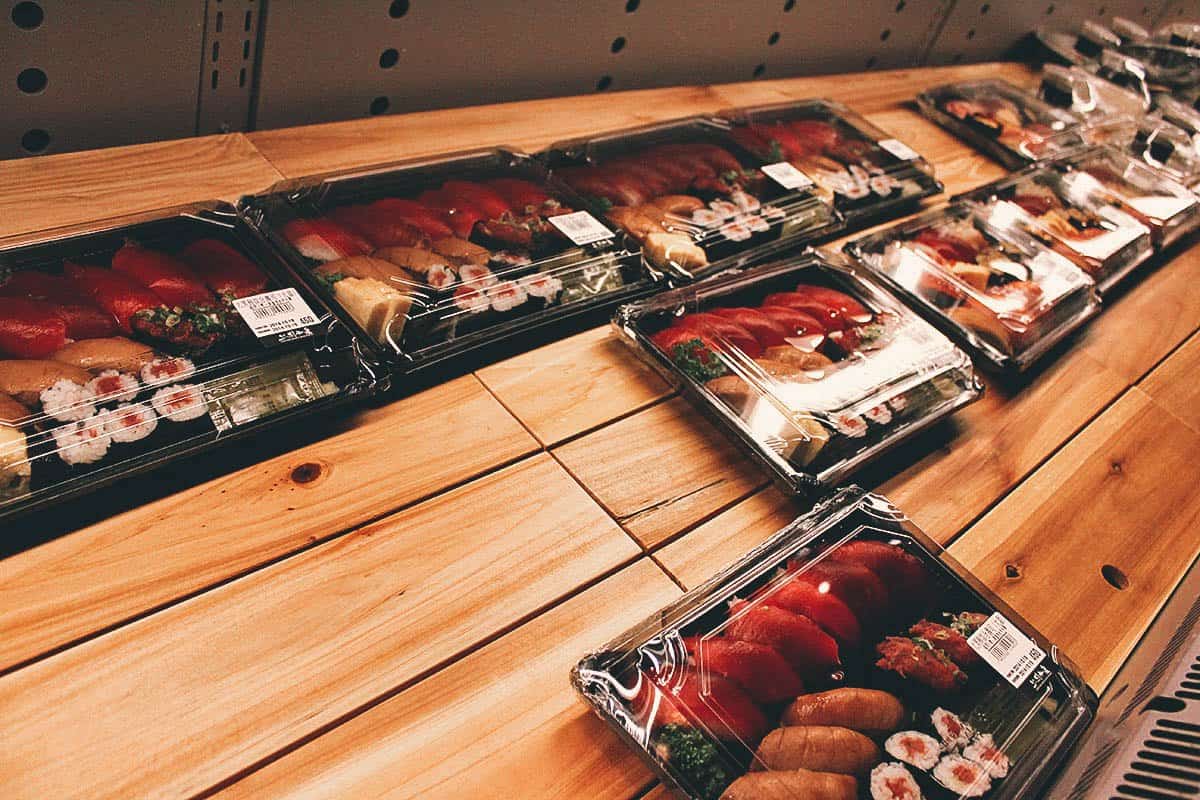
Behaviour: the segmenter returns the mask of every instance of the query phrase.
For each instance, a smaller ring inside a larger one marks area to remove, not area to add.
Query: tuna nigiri
[[[376,248],[392,246],[422,246],[427,245],[429,237],[418,227],[387,213],[376,206],[355,205],[337,207],[327,213],[329,218],[362,237]]]
[[[370,207],[378,213],[415,226],[432,239],[451,236],[454,232],[446,222],[444,214],[412,200],[397,198],[382,198],[372,203]]]
[[[795,580],[807,583],[842,600],[854,612],[861,624],[868,626],[879,621],[887,612],[890,598],[887,587],[875,573],[861,565],[826,559],[808,566],[796,576]]]
[[[768,645],[719,637],[690,637],[683,640],[695,667],[705,673],[715,673],[736,682],[755,700],[761,703],[773,703],[794,698],[803,691],[803,682],[786,660],[778,651]]]
[[[680,675],[672,675],[669,679],[642,672],[643,682],[638,696],[634,702],[634,708],[647,714],[652,708],[655,713],[653,721],[656,726],[674,724],[707,729],[721,739],[733,739],[754,744],[765,734],[768,723],[762,712],[738,684],[715,674],[702,675],[690,669]]]
[[[803,675],[819,675],[840,664],[838,643],[809,618],[764,602],[735,601],[731,606],[729,622],[725,630],[726,638],[755,642],[773,647],[783,655],[797,672]]]
[[[861,637],[861,629],[857,618],[846,603],[830,592],[822,590],[820,586],[804,581],[788,580],[770,593],[769,602],[809,618],[845,646],[857,646]]]
[[[469,239],[476,223],[489,217],[484,210],[461,197],[455,197],[441,191],[428,190],[417,197],[419,203],[443,213],[454,235],[463,239]]]
[[[373,249],[370,244],[357,235],[330,220],[319,219],[299,219],[291,220],[283,226],[283,235],[304,257],[321,262],[325,262],[357,255],[368,255]]]
[[[43,359],[65,345],[67,340],[67,326],[51,303],[25,298],[0,297],[0,354],[11,357],[29,359]]]
[[[64,272],[74,285],[101,308],[113,316],[119,326],[128,334],[133,330],[132,321],[136,313],[163,307],[163,300],[146,287],[126,276],[115,271],[99,267],[81,265],[64,261]]]
[[[497,218],[513,210],[508,202],[502,195],[492,188],[482,184],[467,181],[451,180],[445,182],[441,188],[441,193],[452,200],[465,202],[481,210],[489,218]]]
[[[561,209],[561,205],[556,201],[541,187],[530,181],[511,178],[500,178],[489,181],[485,184],[502,196],[515,212],[527,214],[534,213],[545,213],[549,211]]]
[[[21,297],[49,302],[54,306],[56,313],[66,324],[68,337],[75,340],[105,337],[116,333],[116,324],[112,317],[96,306],[64,277],[33,271],[22,271],[14,274],[0,288],[0,296],[11,297]]]
[[[212,291],[224,298],[242,298],[265,291],[269,283],[268,277],[251,261],[236,249],[217,239],[207,238],[194,241],[182,250],[179,255],[205,282]]]
[[[182,262],[164,253],[128,242],[112,256],[112,270],[125,276],[150,290],[169,306],[189,307],[196,306],[212,306],[216,299],[198,276]]]

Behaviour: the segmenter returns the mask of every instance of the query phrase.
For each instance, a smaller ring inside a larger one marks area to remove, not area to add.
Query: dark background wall
[[[1152,28],[1169,19],[1200,17],[1200,0],[867,0],[845,3],[804,0],[491,0],[75,0],[0,0],[6,12],[0,19],[0,159],[218,132],[283,126],[442,107],[591,92],[987,60],[1002,57],[1039,24],[1071,27],[1084,19],[1124,16]]]

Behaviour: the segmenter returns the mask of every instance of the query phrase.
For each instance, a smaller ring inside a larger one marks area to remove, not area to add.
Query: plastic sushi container
[[[800,493],[837,482],[903,440],[979,397],[981,390],[968,357],[940,333],[846,260],[809,250],[778,262],[759,265],[619,308],[613,326],[634,349],[761,463],[787,492]]]
[[[1089,20],[1082,22],[1075,31],[1066,31],[1048,26],[1043,26],[1036,29],[1034,35],[1043,47],[1057,60],[1070,65],[1094,67],[1099,61],[1104,50],[1120,48],[1124,40],[1121,35],[1100,23]]]
[[[1109,73],[1112,78],[1126,77],[1119,82],[1077,67],[1064,67],[1053,63],[1044,66],[1037,96],[1049,104],[1083,117],[1091,126],[1125,120],[1127,125],[1146,113],[1150,109],[1151,97],[1143,76],[1139,79],[1136,63],[1129,63],[1121,73]]]
[[[1140,119],[1132,137],[1128,142],[1127,149],[1132,156],[1153,169],[1193,189],[1200,187],[1200,153],[1191,134],[1156,114],[1151,114]]]
[[[1083,120],[1076,115],[1053,106],[1005,81],[997,80],[980,80],[944,85],[930,89],[918,96],[917,103],[923,114],[1011,169],[1059,156],[1087,145]]]
[[[951,558],[885,498],[853,487],[842,489],[697,588],[582,658],[572,670],[571,682],[587,704],[656,772],[676,796],[690,800],[814,800],[947,800],[969,798],[1000,800],[1038,797],[1047,780],[1095,715],[1097,699],[1060,651]]]
[[[1192,87],[1200,83],[1200,47],[1192,46],[1182,46],[1152,39],[1153,40],[1126,42],[1121,47],[1122,52],[1137,59],[1145,65],[1148,79],[1153,83],[1178,88]]]
[[[1093,280],[1068,259],[1043,244],[1012,220],[1003,219],[1003,212],[985,216],[966,204],[952,204],[848,243],[844,249],[950,337],[996,371],[1021,372],[1100,310]]]
[[[1151,230],[1132,213],[1133,208],[1087,171],[1072,169],[1067,159],[1052,165],[1036,165],[955,198],[973,205],[980,214],[993,222],[1022,227],[1045,245],[1069,259],[1092,278],[1102,295],[1153,254],[1154,242]],[[1120,182],[1120,176],[1104,173],[1108,183]],[[1127,192],[1139,191],[1130,185]]]
[[[1185,132],[1190,138],[1194,149],[1200,148],[1200,112],[1191,105],[1176,99],[1165,93],[1160,93],[1154,96],[1154,108],[1158,116]]]
[[[817,99],[722,111],[719,115],[733,124],[732,137],[766,163],[790,165],[812,181],[825,201],[832,204],[845,219],[847,228],[854,228],[911,210],[924,198],[940,193],[944,187],[935,179],[933,167],[910,147],[879,129],[843,105],[829,100]]]
[[[769,163],[746,149],[731,135],[728,122],[695,116],[556,144],[542,154],[554,181],[582,196],[589,210],[640,242],[647,268],[668,279],[683,283],[744,265],[770,251],[830,234],[841,226],[840,216],[821,196],[811,178],[785,162]]]
[[[374,169],[286,182],[240,203],[240,212],[276,247],[296,275],[324,299],[391,370],[403,375],[461,358],[506,340],[527,340],[534,332],[650,291],[654,287],[634,247],[618,230],[586,211],[577,197],[549,184],[543,166],[529,155],[498,148],[393,164]]]
[[[208,206],[174,210],[135,222],[104,223],[86,232],[60,237],[26,238],[21,244],[0,249],[0,519],[68,498],[263,427],[323,411],[372,391],[377,384],[372,367],[360,358],[350,333],[309,292],[287,284],[285,271],[263,242],[231,212]]]

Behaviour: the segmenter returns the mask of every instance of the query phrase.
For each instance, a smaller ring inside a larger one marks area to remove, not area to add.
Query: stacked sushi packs
[[[837,493],[700,587],[584,658],[573,668],[572,682],[583,698],[680,796],[697,800],[822,800],[1035,797],[1057,762],[1093,717],[1096,698],[1054,648],[981,586],[946,564],[941,551],[884,498],[851,487]]]

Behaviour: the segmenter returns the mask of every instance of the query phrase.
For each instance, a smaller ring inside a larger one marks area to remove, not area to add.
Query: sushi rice
[[[963,750],[963,756],[968,759],[983,767],[991,778],[1001,779],[1007,776],[1010,766],[1010,760],[995,744],[991,734],[984,733],[978,735],[971,744]]]
[[[922,793],[916,780],[904,764],[896,762],[885,762],[875,766],[870,775],[870,792],[873,800],[922,800]]]
[[[901,731],[890,736],[886,741],[884,747],[887,753],[897,759],[925,771],[932,769],[937,763],[941,754],[941,745],[935,738],[919,731]]]
[[[112,369],[108,369],[101,372],[85,385],[93,393],[98,402],[129,402],[135,399],[141,385],[137,377]]]
[[[99,416],[103,418],[105,431],[115,443],[131,443],[146,438],[157,428],[158,416],[152,407],[143,403],[125,403],[112,410],[101,412]]]
[[[95,415],[95,393],[87,387],[63,377],[39,393],[42,409],[44,413],[61,422],[70,422],[83,420]]]
[[[179,384],[172,386],[164,387],[157,390],[151,399],[152,408],[161,416],[169,420],[177,422],[189,421],[200,417],[207,413],[207,405],[201,393],[199,386],[192,384]]]
[[[95,416],[82,420],[76,421],[57,427],[52,431],[57,453],[62,460],[69,465],[92,464],[102,460],[107,453],[110,445],[110,437],[106,431],[103,419]]]
[[[148,386],[160,385],[185,380],[195,374],[196,368],[192,361],[183,357],[167,357],[154,360],[143,366],[140,372],[141,380]]]
[[[946,749],[953,749],[965,746],[970,742],[975,733],[971,726],[964,722],[954,713],[939,707],[932,712],[932,722]]]
[[[949,754],[942,758],[934,768],[932,775],[935,781],[947,789],[964,797],[979,797],[991,789],[991,778],[982,766],[958,754]]]

